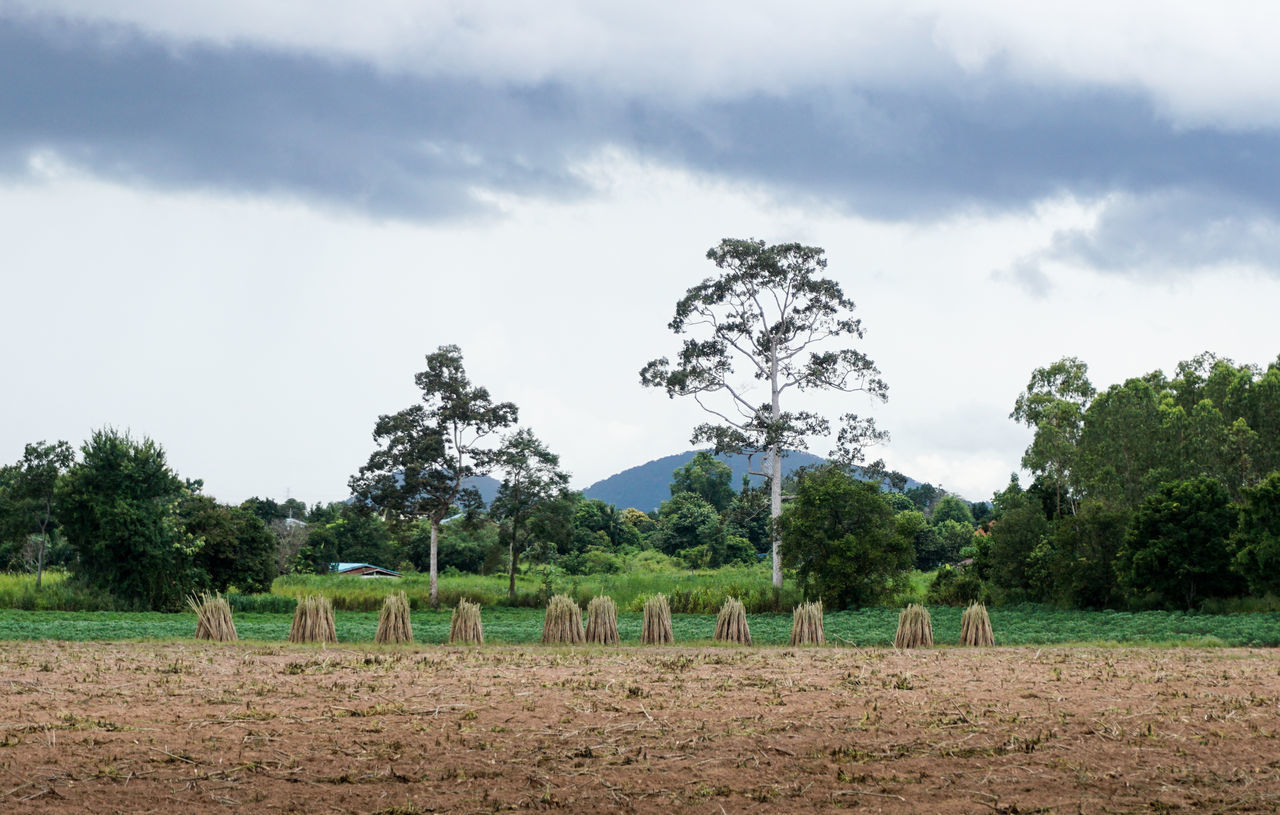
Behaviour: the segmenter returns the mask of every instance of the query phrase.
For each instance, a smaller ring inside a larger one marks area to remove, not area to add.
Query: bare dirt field
[[[1275,650],[1034,648],[894,650],[681,648],[568,649],[529,647],[329,648],[181,643],[4,643],[0,645],[0,812],[485,812],[512,809],[709,813],[833,811],[957,813],[1100,812],[1276,812],[1280,803],[1280,653]]]

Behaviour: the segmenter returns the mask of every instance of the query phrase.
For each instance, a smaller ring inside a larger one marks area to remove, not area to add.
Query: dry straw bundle
[[[410,605],[405,592],[401,591],[388,595],[385,599],[380,615],[378,627],[375,637],[375,643],[413,643],[413,634],[410,613]]]
[[[197,614],[197,625],[195,635],[196,640],[209,640],[223,642],[239,640],[233,621],[228,601],[219,595],[210,595],[206,592],[198,599],[194,596],[188,597],[188,605]]]
[[[461,598],[453,611],[448,641],[451,645],[457,643],[474,644],[483,644],[484,640],[480,609],[480,605]]]
[[[895,648],[903,648],[932,647],[933,641],[931,619],[928,611],[922,606],[915,604],[910,604],[901,612],[894,643]]]
[[[731,597],[726,600],[719,613],[713,640],[746,645],[753,645],[746,617],[744,603]]]
[[[294,617],[288,641],[298,643],[308,642],[337,643],[332,602],[322,594],[298,598]]]
[[[619,638],[617,626],[617,611],[615,603],[609,596],[598,596],[591,599],[587,607],[588,620],[586,631],[586,642],[607,645],[615,645],[619,643]]]
[[[825,645],[823,605],[820,601],[802,604],[793,610],[793,626],[790,641],[790,646],[807,645]]]
[[[971,646],[994,646],[994,636],[988,613],[984,604],[974,602],[962,614],[960,641],[962,645]]]
[[[585,640],[581,612],[576,603],[566,595],[554,595],[549,602],[545,616],[542,644],[582,644]]]
[[[674,639],[670,609],[667,599],[663,594],[659,593],[647,599],[643,608],[642,644],[651,645],[672,644]]]

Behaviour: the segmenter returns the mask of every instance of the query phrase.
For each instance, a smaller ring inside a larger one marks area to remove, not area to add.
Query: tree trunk
[[[781,499],[782,473],[781,450],[775,447],[769,451],[770,459],[771,503],[770,513],[772,522],[770,531],[772,544],[772,583],[774,587],[781,588],[783,584],[783,579],[780,548],[781,541],[778,520],[781,514]]]
[[[518,554],[516,546],[516,537],[515,532],[513,529],[509,549],[510,554],[509,585],[509,602],[514,604],[516,593],[516,584],[517,562]]]
[[[781,514],[782,466],[780,445],[775,444],[769,449],[771,480],[771,497],[772,583],[774,587],[780,589],[783,585],[783,579],[780,548],[781,544],[779,522]],[[771,421],[776,424],[780,417],[778,354],[776,339],[770,345],[771,403]]]
[[[42,584],[42,578],[45,559],[48,543],[47,535],[42,532],[41,544],[38,550],[37,557],[37,574],[36,589],[40,591]]]
[[[438,519],[432,517],[431,524],[429,563],[430,586],[429,593],[429,599],[433,608],[438,608],[438,541],[440,524]]]

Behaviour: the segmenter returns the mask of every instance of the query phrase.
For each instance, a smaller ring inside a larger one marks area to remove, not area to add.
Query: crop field
[[[1268,613],[1217,615],[1170,612],[1135,613],[1066,611],[1040,606],[992,607],[990,614],[998,645],[1028,645],[1089,642],[1150,643],[1268,647],[1280,645],[1280,614]],[[54,612],[0,610],[0,640],[99,640],[191,638],[196,620],[192,613]],[[888,646],[894,639],[898,609],[870,608],[826,614],[826,633],[833,643],[851,646]],[[509,644],[538,643],[542,632],[543,610],[496,606],[482,609],[486,642]],[[237,612],[233,618],[242,639],[283,642],[287,637],[292,614]],[[748,619],[753,639],[761,645],[786,645],[790,634],[791,614],[750,614]],[[336,617],[338,637],[341,642],[371,642],[375,635],[378,615],[374,612],[338,611]],[[418,610],[411,615],[417,641],[442,644],[448,637],[450,611]],[[674,614],[673,625],[677,643],[710,640],[715,627],[715,614]],[[959,636],[961,608],[933,607],[931,613],[936,643],[957,644]],[[625,643],[639,644],[642,618],[639,612],[620,611],[618,632]]]
[[[393,814],[519,810],[740,813],[861,812],[1000,813],[1275,812],[1280,802],[1280,651],[1260,649],[1029,647],[918,650],[664,647],[558,648],[525,646],[333,648],[279,644],[9,642],[0,644],[0,810],[11,812],[360,812]]]

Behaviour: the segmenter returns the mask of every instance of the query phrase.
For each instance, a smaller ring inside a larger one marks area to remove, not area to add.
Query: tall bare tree
[[[813,412],[782,410],[783,395],[788,391],[827,390],[865,393],[879,402],[887,399],[887,386],[875,364],[862,352],[839,344],[865,335],[860,320],[851,317],[856,305],[844,295],[838,282],[817,276],[828,266],[822,249],[794,244],[766,245],[763,241],[726,239],[706,254],[722,273],[691,288],[679,302],[669,328],[677,334],[689,333],[674,364],[665,357],[651,361],[640,373],[642,385],[664,388],[670,396],[690,396],[718,421],[695,427],[691,443],[712,443],[716,453],[747,453],[755,472],[770,478],[774,586],[783,585],[777,521],[781,514],[782,457],[787,449],[807,449],[807,438],[831,434],[831,421]],[[833,459],[850,466],[861,461],[867,445],[887,438],[870,419],[847,413],[841,417]],[[762,466],[755,471],[754,455],[763,454]]]

